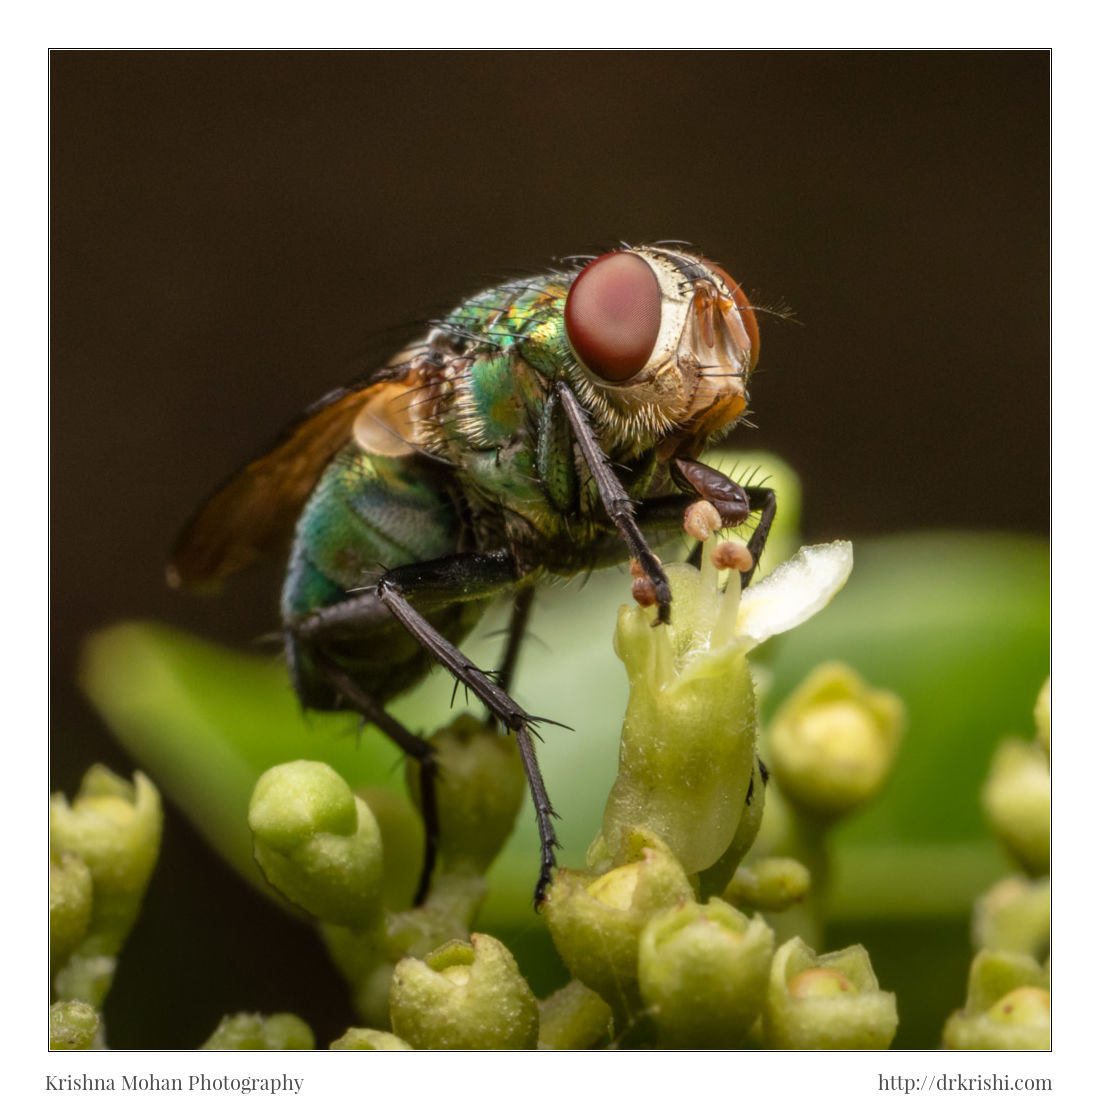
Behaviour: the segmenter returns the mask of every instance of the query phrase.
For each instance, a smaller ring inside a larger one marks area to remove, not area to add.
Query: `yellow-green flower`
[[[308,1025],[299,1017],[290,1013],[279,1013],[265,1017],[259,1014],[241,1013],[224,1017],[208,1040],[200,1046],[202,1050],[306,1050],[315,1048],[314,1036]]]
[[[1019,876],[1011,876],[999,882],[975,903],[973,930],[975,948],[1027,953],[1038,960],[1046,959],[1050,946],[1051,890],[1049,876],[1032,880]]]
[[[371,1050],[380,1051],[411,1050],[412,1046],[400,1038],[389,1032],[359,1027],[351,1027],[328,1047],[332,1050]]]
[[[944,1044],[947,1048],[968,1050],[983,1049],[1049,1049],[1051,1044],[1049,973],[1032,958],[1023,953],[983,950],[975,956],[970,968],[966,1005],[949,1017],[944,1030]]]
[[[719,571],[710,559],[713,541],[707,541],[700,571],[682,564],[666,568],[675,600],[671,625],[653,626],[653,611],[630,605],[621,608],[614,645],[629,674],[630,694],[620,748],[619,773],[604,811],[601,851],[614,857],[628,828],[645,828],[665,842],[688,874],[704,871],[724,856],[746,815],[746,798],[754,769],[757,719],[753,681],[745,655],[772,636],[798,625],[819,611],[845,583],[852,565],[851,544],[841,542],[803,549],[742,595],[738,573],[730,573],[724,591],[719,591]]]
[[[536,1047],[538,1038],[538,1003],[507,948],[492,936],[474,933],[469,942],[452,941],[422,959],[407,958],[397,962],[390,994],[391,1017],[394,1033],[416,1049],[523,1049]]]
[[[994,754],[990,775],[983,787],[982,802],[987,818],[1004,846],[1018,863],[1033,877],[1048,874],[1050,867],[1050,802],[1051,790],[1049,761],[1044,751],[1036,745],[1010,739],[1002,742]]]
[[[763,1006],[774,945],[774,935],[759,915],[751,919],[719,899],[711,899],[705,906],[690,902],[655,914],[643,929],[639,944],[639,984],[642,997],[658,1029],[662,1048],[732,1048],[738,1045]]]
[[[780,789],[797,809],[816,820],[833,820],[866,803],[879,792],[894,762],[904,725],[904,708],[899,698],[890,691],[870,689],[854,671],[838,662],[817,666],[781,707],[769,726],[768,764]]]
[[[764,1041],[770,1048],[814,1049],[880,1049],[889,1047],[895,1035],[898,1021],[895,995],[881,990],[865,949],[859,945],[818,956],[797,936],[779,947],[772,962],[763,1018]]]
[[[656,911],[693,899],[694,891],[680,864],[661,841],[644,830],[632,830],[624,840],[616,866],[602,874],[564,869],[558,871],[543,909],[556,949],[571,973],[610,1003],[620,1016],[638,1007],[638,941],[645,924]]]

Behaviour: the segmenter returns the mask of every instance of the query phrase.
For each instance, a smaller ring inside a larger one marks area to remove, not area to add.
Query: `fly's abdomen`
[[[282,597],[282,613],[294,682],[305,705],[331,709],[331,691],[317,679],[309,649],[294,635],[294,626],[303,616],[358,595],[376,583],[386,570],[438,558],[461,550],[464,531],[455,503],[441,483],[438,469],[415,453],[392,457],[370,454],[349,446],[329,465],[307,503],[297,526]],[[414,683],[426,670],[427,658],[408,634],[382,613],[345,639],[326,646],[334,662],[356,678],[366,691],[385,699]],[[454,605],[431,616],[445,635],[460,639],[476,621],[482,607],[468,603]]]

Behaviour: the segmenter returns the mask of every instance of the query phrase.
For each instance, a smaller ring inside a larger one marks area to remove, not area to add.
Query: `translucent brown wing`
[[[405,377],[408,365],[388,366],[362,380],[328,394],[305,411],[282,435],[273,447],[245,467],[210,497],[186,526],[175,545],[166,574],[170,585],[202,590],[215,588],[223,579],[253,563],[262,554],[286,543],[305,502],[325,467],[351,437],[356,418],[383,384]]]

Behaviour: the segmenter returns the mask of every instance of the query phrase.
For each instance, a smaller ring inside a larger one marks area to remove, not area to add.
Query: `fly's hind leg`
[[[530,618],[534,596],[534,586],[527,585],[519,588],[516,592],[513,602],[513,608],[507,632],[507,640],[496,675],[498,685],[506,691],[510,691],[514,680],[520,649]]]
[[[314,650],[314,664],[330,687],[341,697],[342,701],[385,734],[418,766],[420,805],[424,825],[425,841],[423,863],[414,898],[414,905],[420,906],[426,898],[438,854],[439,838],[439,819],[436,786],[437,763],[435,750],[431,743],[411,732],[387,712],[379,702],[367,693],[344,671],[320,650]]]
[[[453,555],[388,571],[372,589],[310,615],[297,624],[296,633],[307,642],[323,645],[326,638],[345,638],[397,620],[430,656],[477,696],[496,720],[514,733],[534,803],[541,847],[540,871],[535,891],[535,905],[541,904],[556,864],[554,850],[558,845],[552,822],[554,817],[533,745],[533,726],[538,722],[515,702],[504,688],[477,667],[422,615],[455,603],[490,596],[521,578],[510,552],[502,551]]]

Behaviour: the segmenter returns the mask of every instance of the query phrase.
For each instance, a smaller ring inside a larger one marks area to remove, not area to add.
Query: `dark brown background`
[[[808,537],[858,536],[919,527],[977,527],[1048,531],[1048,55],[1044,52],[111,53],[63,52],[51,54],[52,201],[51,578],[53,776],[68,791],[92,758],[129,768],[77,695],[71,676],[83,634],[124,617],[160,617],[242,644],[274,626],[277,567],[248,579],[218,606],[173,596],[163,584],[163,562],[176,530],[199,500],[301,407],[397,343],[389,328],[427,317],[495,278],[540,268],[556,256],[656,238],[687,238],[725,265],[760,304],[792,307],[798,323],[762,317],[763,357],[752,395],[758,430],[740,429],[736,442],[781,452],[803,475]],[[188,1045],[202,1039],[219,1009],[299,1008],[325,1037],[324,1006],[343,1019],[342,990],[322,955],[284,965],[276,983],[249,957],[256,938],[226,936],[247,909],[276,946],[311,942],[218,870],[173,814],[163,862],[111,1003],[113,1044]],[[165,988],[171,998],[207,991],[196,1010],[158,1019],[140,1011],[143,985],[126,977],[162,929],[180,928],[179,899],[201,899]]]

